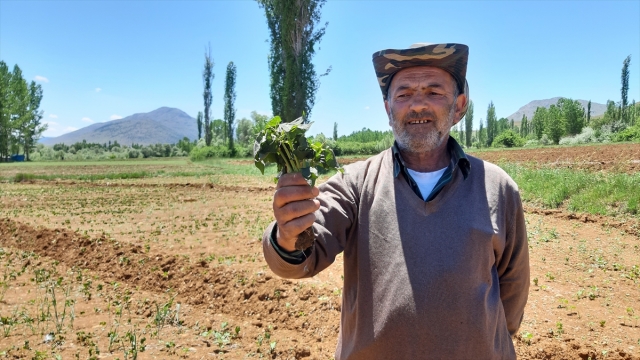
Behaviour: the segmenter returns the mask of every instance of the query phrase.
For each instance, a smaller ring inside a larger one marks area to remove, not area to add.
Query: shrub
[[[497,136],[492,143],[492,147],[521,147],[525,145],[525,139],[511,129],[508,129]]]
[[[632,127],[629,127],[618,133],[613,136],[613,141],[640,141],[640,124],[639,124]]]
[[[531,139],[525,142],[524,147],[533,147],[540,146],[541,144],[539,140],[535,139]]]
[[[591,143],[595,143],[600,142],[598,138],[595,131],[590,127],[586,127],[582,129],[580,134],[573,136],[565,137],[560,139],[559,144],[562,145],[574,145]]]
[[[540,140],[539,139],[540,144],[545,145],[549,145],[553,144],[552,138],[551,140],[547,135],[548,134],[543,134]]]

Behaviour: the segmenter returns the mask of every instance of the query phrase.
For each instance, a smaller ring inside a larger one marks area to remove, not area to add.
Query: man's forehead
[[[424,66],[417,66],[400,70],[392,78],[390,86],[391,88],[418,81],[425,81],[432,85],[437,85],[451,87],[455,86],[455,79],[446,71],[436,67]]]

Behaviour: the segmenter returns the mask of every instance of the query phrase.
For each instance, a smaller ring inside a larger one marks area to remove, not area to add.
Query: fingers
[[[274,209],[283,207],[287,204],[293,202],[311,199],[315,198],[319,195],[319,191],[317,187],[311,187],[305,183],[305,185],[292,186],[282,187],[275,192],[274,197]]]
[[[273,202],[273,209],[278,227],[278,242],[284,249],[289,251],[294,248],[297,236],[313,224],[316,219],[314,212],[320,208],[320,202],[314,198],[319,195],[319,189],[316,187],[310,187],[300,173],[292,173],[282,175],[279,180]]]
[[[277,237],[278,244],[286,250],[291,251],[295,249],[295,243],[299,234],[306,230],[308,228],[315,222],[316,218],[315,214],[311,213],[294,219],[282,225],[278,222],[278,232]]]
[[[320,208],[320,202],[314,198],[310,200],[304,200],[291,202],[279,208],[274,208],[274,214],[279,226],[283,226],[297,218],[303,217],[306,215],[311,214]]]
[[[308,184],[304,178],[301,173],[286,173],[288,174],[283,174],[279,179],[277,185],[277,189],[288,186],[307,185],[308,187]]]

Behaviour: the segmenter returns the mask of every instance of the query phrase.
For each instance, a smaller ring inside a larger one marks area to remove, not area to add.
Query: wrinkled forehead
[[[440,87],[453,92],[456,86],[457,86],[454,78],[450,73],[437,67],[427,66],[416,66],[400,70],[391,78],[388,90],[391,92],[400,86],[405,87],[425,86],[436,87]]]

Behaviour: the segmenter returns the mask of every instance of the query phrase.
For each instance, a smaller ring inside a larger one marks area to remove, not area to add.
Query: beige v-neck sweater
[[[515,359],[515,353],[511,337],[519,329],[528,295],[529,281],[528,249],[523,211],[517,185],[500,167],[470,156],[471,172],[465,180],[457,167],[452,179],[432,201],[426,202],[414,193],[405,179],[393,177],[393,161],[390,149],[365,161],[346,166],[344,174],[337,174],[319,187],[321,207],[316,213],[317,219],[313,227],[318,238],[307,260],[299,265],[290,264],[279,256],[269,241],[275,222],[264,233],[263,244],[265,259],[274,273],[284,278],[300,278],[313,276],[333,263],[337,254],[344,251],[344,282],[340,332],[335,359]]]

